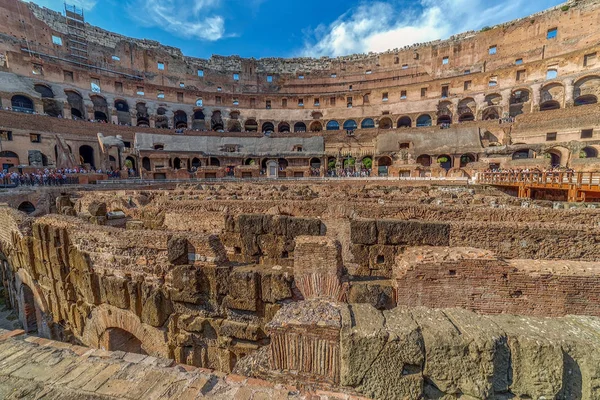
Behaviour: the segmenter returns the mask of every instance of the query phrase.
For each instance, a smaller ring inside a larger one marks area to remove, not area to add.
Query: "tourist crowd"
[[[484,172],[489,173],[509,173],[513,174],[526,173],[556,173],[561,172],[572,173],[575,171],[570,168],[555,166],[556,167],[542,169],[536,168],[493,168],[489,168]]]
[[[367,178],[365,177],[370,177],[371,171],[370,169],[363,168],[359,170],[352,168],[340,168],[336,169],[332,169],[328,170],[327,175],[329,177],[338,177],[342,178],[353,177],[357,178],[358,177]]]
[[[102,169],[92,170],[88,170],[81,167],[76,168],[54,169],[39,169],[34,172],[11,172],[4,170],[0,172],[0,185],[5,186],[57,186],[69,184],[79,184],[76,174],[88,174],[92,173],[101,174],[106,174],[109,179],[121,179],[121,171],[111,169],[104,171]],[[128,169],[129,177],[137,175],[135,169]]]

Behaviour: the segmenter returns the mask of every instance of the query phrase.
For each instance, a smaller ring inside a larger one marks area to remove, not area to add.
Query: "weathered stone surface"
[[[169,262],[170,262],[174,265],[183,265],[188,263],[188,242],[186,238],[179,237],[173,236],[175,237],[170,237],[167,243],[168,255]]]
[[[145,302],[143,306],[141,318],[143,322],[155,327],[162,327],[171,314],[173,309],[170,301],[166,299],[162,291],[160,290],[155,290]]]
[[[93,217],[106,217],[107,211],[107,207],[106,203],[100,202],[93,202],[89,204],[88,209],[87,209],[89,214]]]

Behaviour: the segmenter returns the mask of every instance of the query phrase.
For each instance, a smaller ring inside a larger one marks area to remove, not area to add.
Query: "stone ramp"
[[[25,335],[20,331],[10,331],[0,330],[0,399],[109,399],[142,399],[146,400],[173,399],[224,399],[257,400],[309,399],[313,400],[350,399],[347,395],[331,393],[302,393],[294,388],[236,375],[176,364],[172,361],[138,354],[97,350]]]

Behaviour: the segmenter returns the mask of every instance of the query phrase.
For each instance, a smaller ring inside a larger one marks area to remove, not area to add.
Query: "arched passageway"
[[[406,116],[404,116],[399,119],[397,123],[397,127],[400,128],[412,127],[412,121],[410,117]]]
[[[108,328],[99,336],[99,348],[110,351],[123,351],[129,353],[133,353],[149,355],[143,347],[142,341],[131,333],[121,328]]]
[[[87,145],[83,145],[79,148],[79,152],[81,164],[88,164],[93,168],[95,168],[94,157],[94,150],[91,146]]]
[[[34,334],[38,332],[38,322],[40,315],[36,306],[33,291],[25,284],[21,284],[21,292],[22,308],[20,311],[20,315],[23,326],[26,333],[32,333]]]
[[[18,207],[18,210],[24,212],[28,214],[34,213],[36,209],[35,207],[31,202],[27,201],[23,201]]]
[[[12,97],[11,102],[12,110],[14,111],[28,113],[34,113],[34,106],[33,102],[29,97],[21,95],[16,95]]]

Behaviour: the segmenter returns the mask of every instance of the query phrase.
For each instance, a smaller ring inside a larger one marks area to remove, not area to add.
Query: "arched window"
[[[418,155],[416,162],[421,165],[425,167],[427,167],[431,166],[431,157],[428,155],[420,155],[419,157]]]
[[[440,155],[437,159],[438,164],[443,168],[443,169],[448,170],[452,168],[452,158],[448,155]]]
[[[281,122],[278,126],[278,132],[283,133],[288,133],[292,130],[290,130],[290,125],[286,122]]]
[[[552,101],[547,101],[541,104],[540,107],[540,111],[556,110],[561,108],[559,102],[554,100],[550,100]]]
[[[274,124],[271,122],[264,122],[262,126],[262,132],[265,133],[273,132],[275,131]]]
[[[327,123],[326,128],[327,131],[335,131],[340,129],[339,123],[336,121],[332,120]]]
[[[471,154],[463,154],[460,159],[460,167],[462,168],[466,166],[467,164],[475,162],[475,156]]]
[[[412,127],[412,121],[410,117],[406,116],[404,116],[399,119],[397,123],[397,127],[399,128]]]
[[[365,118],[361,123],[361,128],[364,129],[371,129],[375,128],[375,125],[374,120],[370,118]]]
[[[380,119],[379,124],[379,129],[392,129],[393,125],[393,123],[391,119],[386,117],[387,118],[384,118]]]
[[[116,111],[119,112],[129,112],[129,108],[128,103],[124,100],[115,100],[115,103],[114,103]]]
[[[194,120],[205,120],[205,116],[202,110],[198,110],[194,112],[193,117]]]
[[[321,122],[317,121],[313,121],[310,126],[310,131],[313,132],[321,132],[322,130],[322,126]]]
[[[580,153],[580,158],[597,158],[598,156],[598,152],[595,148],[591,147],[588,146],[588,147],[583,148]]]
[[[34,105],[32,100],[28,97],[20,95],[14,95],[11,100],[12,110],[14,111],[28,113],[34,113]]]
[[[51,88],[47,86],[39,84],[34,85],[34,90],[40,94],[42,98],[54,98],[54,94]]]
[[[184,111],[180,110],[179,110],[174,113],[174,125],[176,129],[183,129],[188,127],[187,116],[187,115]]]
[[[199,158],[194,157],[192,160],[191,165],[194,168],[200,168],[201,166],[201,162]]]
[[[147,171],[150,171],[151,169],[151,165],[150,160],[148,157],[144,157],[142,160],[142,168]]]
[[[597,102],[597,97],[594,95],[584,95],[586,96],[581,96],[575,99],[574,104],[575,106],[579,106],[592,104],[596,104]]]
[[[257,132],[258,130],[258,124],[255,119],[250,119],[246,121],[244,125],[244,130],[248,132]]]
[[[352,120],[348,120],[344,122],[343,127],[344,130],[353,130],[357,129],[357,125],[356,121]]]
[[[425,127],[432,126],[432,120],[430,115],[426,114],[422,115],[417,118],[417,127]]]
[[[297,122],[294,126],[294,132],[299,133],[307,132],[306,131],[306,124],[302,122]]]

